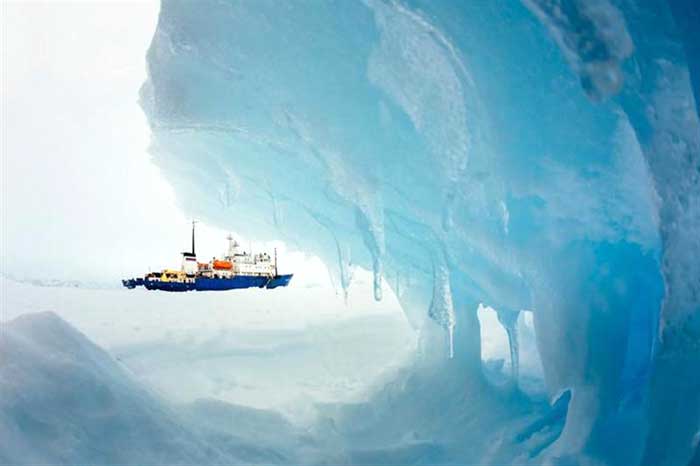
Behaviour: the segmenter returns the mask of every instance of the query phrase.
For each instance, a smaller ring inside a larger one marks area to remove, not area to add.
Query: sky
[[[91,283],[118,284],[118,278],[140,275],[149,270],[180,266],[179,252],[189,248],[190,221],[178,207],[175,193],[149,158],[150,130],[138,102],[138,90],[146,78],[145,54],[156,26],[159,7],[158,1],[124,2],[66,2],[2,3],[2,154],[3,197],[2,270],[5,275],[22,279],[76,280]],[[296,272],[295,286],[331,286],[323,262],[300,251],[288,251],[283,243],[260,244],[252,238],[238,238],[243,245],[270,252],[274,246],[278,248],[281,272]],[[197,226],[198,251],[204,258],[218,255],[226,249],[225,232],[199,222]]]

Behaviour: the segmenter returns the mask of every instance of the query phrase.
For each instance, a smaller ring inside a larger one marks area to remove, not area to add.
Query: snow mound
[[[302,449],[289,447],[299,435],[279,416],[220,403],[215,408],[205,402],[183,407],[170,405],[138,384],[118,362],[52,312],[22,315],[3,325],[0,335],[0,459],[2,464],[24,465],[39,464],[181,464],[273,464],[299,461],[292,453]],[[262,431],[261,425],[267,426],[269,435],[256,435]],[[194,418],[209,418],[207,427]]]

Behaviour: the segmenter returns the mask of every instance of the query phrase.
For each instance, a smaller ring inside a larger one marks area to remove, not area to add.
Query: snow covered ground
[[[21,315],[50,310],[78,329],[128,368],[138,379],[171,401],[187,402],[202,398],[212,398],[253,407],[278,409],[293,417],[304,416],[311,403],[354,402],[365,399],[369,390],[413,360],[417,337],[388,287],[383,302],[375,302],[369,293],[351,293],[347,305],[331,288],[317,287],[313,289],[293,285],[285,289],[176,294],[117,288],[99,289],[64,286],[41,286],[0,277],[3,304],[0,313],[0,333],[4,323]],[[507,336],[491,308],[479,309],[481,325],[482,358],[489,367],[500,367],[504,376],[510,371]],[[541,369],[532,331],[532,320],[523,312],[519,323],[521,338],[521,377],[525,385],[541,377]],[[371,279],[370,273],[359,271],[355,273],[360,287]]]
[[[120,289],[89,289],[62,287],[42,287],[2,278],[3,299],[0,322],[12,319],[20,315],[51,310],[82,332],[119,361],[141,381],[168,399],[183,402],[209,397],[259,408],[279,408],[291,414],[304,414],[300,407],[316,402],[358,401],[364,397],[368,388],[380,378],[404,364],[414,351],[416,337],[395,301],[374,302],[370,296],[351,295],[348,307],[330,288],[315,289],[311,294],[307,288],[292,286],[286,289],[176,294]]]
[[[304,430],[296,428],[278,414],[211,400],[203,400],[188,404],[172,404],[140,383],[126,368],[54,312],[25,314],[4,324],[0,340],[0,438],[0,465],[71,464],[264,464],[314,462],[308,457],[318,450]]]

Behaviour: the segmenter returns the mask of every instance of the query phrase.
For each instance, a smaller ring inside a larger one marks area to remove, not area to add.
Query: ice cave
[[[128,464],[246,464],[654,466],[700,466],[700,84],[700,6],[693,0],[524,0],[518,1],[346,0],[313,1],[163,0],[147,58],[147,75],[137,98],[151,128],[150,154],[187,216],[252,237],[282,241],[323,261],[338,292],[346,297],[369,290],[378,303],[394,295],[418,339],[414,356],[361,403],[325,403],[303,431],[273,412],[227,411],[210,400],[179,414],[194,426],[238,425],[232,437],[188,435],[175,421],[152,421],[158,410],[169,410],[141,393],[92,344],[53,317],[19,319],[0,346],[23,357],[32,354],[25,333],[53,331],[85,352],[96,368],[115,379],[116,391],[96,390],[78,410],[100,405],[102,396],[121,398],[144,418],[104,425],[92,417],[94,440],[140,426],[133,457],[87,452],[80,459]],[[499,338],[507,351],[491,359],[488,338]],[[18,429],[4,427],[0,418],[0,437],[21,439]],[[372,273],[361,289],[354,283],[358,267]],[[52,461],[71,461],[66,451],[52,450]],[[502,333],[485,335],[484,318]],[[148,436],[169,453],[157,456]],[[28,427],[43,435],[48,426],[33,424]],[[21,460],[7,453],[7,465]]]

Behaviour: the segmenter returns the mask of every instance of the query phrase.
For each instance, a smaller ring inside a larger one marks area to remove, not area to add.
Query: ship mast
[[[191,246],[191,252],[194,257],[195,255],[195,225],[197,222],[196,220],[192,220],[192,237],[191,241],[192,245]]]

